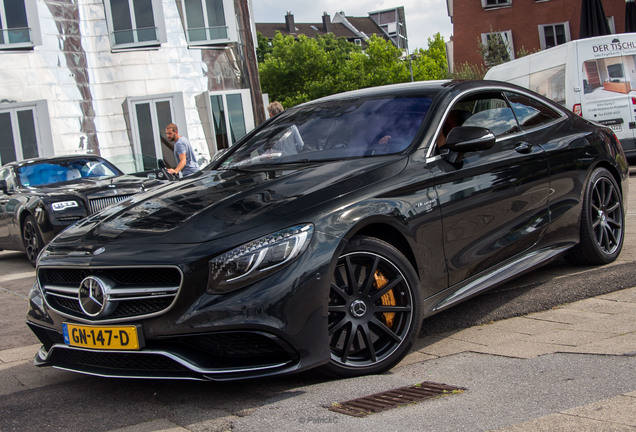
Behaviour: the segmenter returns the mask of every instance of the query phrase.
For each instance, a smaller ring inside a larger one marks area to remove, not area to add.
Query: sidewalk
[[[534,313],[526,316],[499,321],[491,324],[421,339],[415,349],[398,367],[421,362],[428,360],[466,352],[487,354],[515,358],[527,359],[549,354],[566,353],[636,357],[636,287],[623,290],[565,305],[549,311]],[[500,432],[525,431],[619,431],[636,430],[636,361],[631,361],[632,367],[624,371],[624,379],[631,383],[632,390],[624,394],[496,430]]]

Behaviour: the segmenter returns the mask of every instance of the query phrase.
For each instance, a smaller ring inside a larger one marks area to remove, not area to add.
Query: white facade
[[[170,148],[162,138],[166,124],[173,122],[178,125],[180,134],[187,137],[201,160],[209,160],[214,152],[231,144],[255,126],[247,62],[256,56],[247,55],[241,35],[254,36],[250,0],[0,0],[0,146],[0,164],[27,157],[77,153],[98,153],[113,161],[126,171],[143,170],[142,154],[151,158],[164,158],[170,166],[174,163]],[[27,16],[29,34],[21,32],[21,13]],[[238,13],[242,10],[249,10],[247,20]],[[246,46],[253,47],[253,39]]]

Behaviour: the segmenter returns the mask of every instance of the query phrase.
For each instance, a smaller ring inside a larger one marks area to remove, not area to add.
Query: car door
[[[437,158],[435,163],[436,188],[443,220],[443,233],[448,272],[449,287],[465,281],[499,265],[529,249],[539,241],[549,223],[548,200],[550,182],[548,167],[544,150],[521,132],[512,110],[506,98],[499,92],[481,92],[468,95],[458,101],[446,117],[450,120],[454,111],[462,111],[461,125],[486,127],[496,135],[496,141],[491,149],[462,154],[459,161],[444,156]],[[441,134],[448,128],[442,127]]]

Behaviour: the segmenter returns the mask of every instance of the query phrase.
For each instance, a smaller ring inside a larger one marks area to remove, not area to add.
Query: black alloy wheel
[[[35,266],[38,255],[44,245],[36,222],[32,215],[26,217],[22,230],[22,238],[27,257],[30,263]]]
[[[331,355],[331,361],[324,368],[328,374],[343,377],[379,373],[389,369],[406,355],[421,326],[421,297],[417,275],[409,262],[399,251],[383,241],[367,237],[360,237],[352,240],[338,260],[331,284],[328,309],[329,336]]]
[[[577,263],[585,265],[593,265],[606,264],[614,261],[619,255],[623,245],[625,233],[624,228],[624,208],[621,192],[616,181],[609,171],[604,168],[599,168],[592,173],[588,183],[584,197],[580,231],[581,238],[579,243],[571,255]]]

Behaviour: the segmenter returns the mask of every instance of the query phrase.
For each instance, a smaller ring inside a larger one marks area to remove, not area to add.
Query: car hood
[[[67,182],[55,185],[44,187],[39,187],[34,189],[39,194],[43,194],[47,196],[52,196],[74,194],[80,194],[91,198],[103,196],[107,196],[135,194],[155,187],[164,182],[156,180],[128,175],[121,175],[123,176],[102,179],[98,178],[85,178],[79,179],[73,182]]]
[[[166,244],[200,243],[269,224],[281,227],[281,220],[288,220],[290,224],[312,221],[293,220],[289,216],[316,206],[324,206],[335,199],[393,176],[402,170],[406,164],[406,158],[402,156],[391,156],[382,158],[350,160],[272,169],[264,169],[258,171],[236,170],[202,172],[190,178],[169,184],[149,192],[136,195],[78,223],[66,230],[53,241],[52,247],[70,242],[101,244],[109,243],[116,239],[120,242]]]

